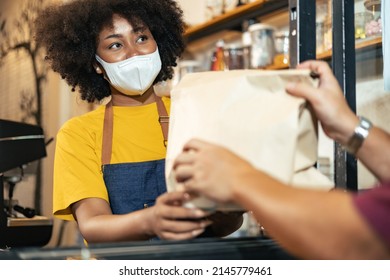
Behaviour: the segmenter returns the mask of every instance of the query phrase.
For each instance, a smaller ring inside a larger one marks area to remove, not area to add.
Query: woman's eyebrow
[[[105,37],[104,39],[117,38],[123,38],[123,34],[117,33],[113,33],[115,34],[111,34]],[[141,26],[139,27],[137,27],[132,30],[131,29],[131,33],[135,33],[142,32],[147,29],[145,28],[147,27]]]
[[[124,36],[121,34],[111,34],[104,38],[105,39],[116,38],[120,38]]]
[[[144,25],[138,25],[140,26],[135,26],[133,30],[133,32],[136,32],[134,33],[139,32],[143,32],[148,28]]]

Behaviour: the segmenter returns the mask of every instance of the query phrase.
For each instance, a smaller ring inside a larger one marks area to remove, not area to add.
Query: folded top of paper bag
[[[301,81],[317,87],[317,81],[312,78],[308,70],[285,70],[277,71],[255,70],[233,70],[235,71],[206,72],[187,74],[171,92],[171,109],[169,133],[166,162],[166,178],[168,191],[180,189],[180,185],[175,181],[172,168],[174,160],[182,150],[184,144],[193,137],[224,146],[250,162],[253,166],[286,183],[302,186],[331,188],[334,184],[313,167],[317,159],[317,125],[316,120],[307,107],[305,100],[289,95],[285,90],[286,83],[292,81]],[[210,210],[236,210],[241,209],[238,205],[220,204],[201,197],[191,202],[191,206],[199,207]]]

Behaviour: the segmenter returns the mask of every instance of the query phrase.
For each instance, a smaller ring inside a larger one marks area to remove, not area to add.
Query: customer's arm
[[[352,195],[341,191],[325,192],[292,188],[255,169],[247,162],[223,148],[197,140],[192,140],[185,145],[184,152],[176,158],[175,167],[178,181],[182,181],[186,190],[200,193],[220,202],[235,202],[252,211],[256,217],[266,228],[268,233],[293,254],[303,258],[349,258],[353,259],[364,258],[390,258],[389,250],[358,213],[352,201]],[[326,134],[343,145],[347,144],[359,120],[348,106],[338,84],[326,62],[310,61],[298,66],[317,72],[320,76],[319,89],[302,84],[291,84],[286,88],[291,94],[305,98],[310,102]],[[358,152],[357,155],[370,170],[381,180],[388,180],[390,175],[390,147],[389,136],[384,131],[374,127]]]
[[[305,69],[309,69],[319,74],[320,80],[318,89],[303,83],[291,84],[287,85],[287,90],[290,94],[307,99],[313,108],[319,121],[320,121],[325,133],[340,144],[345,146],[348,142],[359,122],[358,117],[351,111],[333,74],[330,68],[326,62],[318,61],[308,61],[298,65],[298,68]],[[390,135],[381,129],[374,126],[356,155],[367,168],[381,181],[390,181]]]
[[[177,158],[175,164],[175,171],[178,179],[188,191],[200,193],[214,200],[222,202],[234,202],[253,212],[256,218],[260,221],[270,235],[294,255],[302,258],[319,259],[342,259],[379,258],[390,258],[389,252],[383,243],[358,214],[352,202],[351,195],[341,191],[326,192],[293,188],[284,184],[260,171],[255,169],[246,161],[240,158],[224,148],[198,140],[191,140],[184,148],[192,151],[180,154]]]
[[[379,128],[374,126],[371,130],[367,138],[363,143],[361,148],[358,151],[356,155],[367,168],[381,181],[390,181],[390,135],[383,130]]]
[[[352,195],[342,191],[323,192],[311,190],[292,188],[281,183],[265,174],[252,169],[246,174],[240,177],[240,187],[233,187],[232,195],[238,203],[252,210],[257,220],[261,221],[267,232],[285,248],[296,256],[303,258],[314,259],[388,259],[390,254],[382,240],[375,234],[358,213],[352,202]],[[236,181],[233,186],[238,186]]]

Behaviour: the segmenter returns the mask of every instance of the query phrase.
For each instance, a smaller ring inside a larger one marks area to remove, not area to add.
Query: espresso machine
[[[0,249],[18,247],[39,246],[43,246],[47,244],[51,237],[53,224],[51,219],[43,216],[36,215],[35,210],[30,208],[21,206],[13,196],[15,186],[23,179],[24,171],[27,165],[46,156],[46,147],[43,129],[39,126],[6,120],[0,120]]]

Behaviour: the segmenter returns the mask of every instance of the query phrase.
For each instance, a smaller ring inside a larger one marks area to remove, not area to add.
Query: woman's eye
[[[122,46],[121,45],[120,43],[113,43],[115,44],[111,44],[109,47],[109,49],[118,49]]]
[[[137,43],[142,43],[148,40],[148,37],[146,35],[142,35],[137,38]]]

